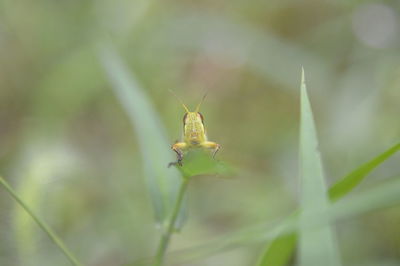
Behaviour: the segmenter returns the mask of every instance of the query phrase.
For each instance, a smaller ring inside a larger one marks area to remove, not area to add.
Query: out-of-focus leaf
[[[48,236],[53,242],[64,254],[71,264],[77,266],[83,266],[83,265],[67,247],[64,243],[50,227],[29,208],[27,204],[21,198],[13,188],[9,185],[7,181],[0,176],[0,184],[11,196],[24,210],[29,216]]]
[[[53,141],[49,137],[44,141],[36,140],[26,144],[21,153],[21,158],[18,163],[19,173],[18,183],[16,186],[16,193],[24,202],[28,202],[30,210],[34,213],[39,213],[45,196],[48,196],[48,192],[52,189],[51,185],[54,184],[55,177],[60,178],[64,174],[72,170],[71,166],[77,163],[74,154],[68,150],[66,146],[59,144],[49,144]],[[42,263],[31,256],[38,252],[36,242],[38,231],[34,221],[30,215],[23,209],[18,206],[16,206],[12,213],[14,238],[17,244],[17,250],[21,263],[25,265],[32,265]]]
[[[341,200],[332,205],[331,209],[329,211],[329,215],[331,220],[347,218],[346,219],[368,212],[372,210],[377,210],[390,207],[395,206],[400,204],[400,176],[386,180],[376,185],[372,188],[348,197],[348,198]]]
[[[173,206],[181,180],[181,176],[177,170],[172,168],[168,170],[167,166],[173,159],[173,154],[167,141],[165,130],[151,102],[138,82],[131,71],[124,65],[121,58],[111,45],[103,45],[100,50],[101,60],[114,91],[129,117],[138,138],[146,177],[155,212],[156,220],[162,224],[166,222]]]
[[[365,177],[369,173],[387,159],[400,150],[400,142],[386,151],[360,167],[346,176],[330,188],[329,193],[330,199],[333,201],[339,199],[348,193],[358,185]]]
[[[310,225],[328,217],[321,215],[315,215],[318,213],[325,213],[329,207],[329,203],[320,155],[318,148],[318,143],[314,120],[305,84],[304,71],[302,72],[301,93],[301,108],[300,131],[300,165],[301,189],[301,209],[299,220],[300,220],[299,245],[299,266],[341,265],[340,261],[339,252],[335,240],[335,235],[329,223],[318,228],[314,228]]]
[[[340,180],[329,189],[330,200],[333,201],[340,199],[349,193],[359,184],[364,180],[367,175],[389,158],[395,154],[400,150],[400,144],[396,144],[387,150],[351,172]],[[262,255],[258,266],[282,266],[287,264],[294,250],[297,240],[297,232],[292,232],[291,237],[287,236],[280,236],[273,241],[267,248],[267,249]],[[275,259],[279,257],[279,260]]]
[[[182,175],[187,178],[194,176],[201,175],[231,175],[233,172],[232,168],[225,163],[212,158],[212,156],[202,150],[190,150],[184,157],[182,162],[182,166],[176,165],[179,171],[181,171]]]
[[[297,235],[293,233],[289,233],[291,234],[283,235],[274,240],[271,244],[267,246],[267,250],[262,254],[264,254],[260,259],[258,265],[262,266],[267,265],[286,265],[289,261],[291,257],[294,245],[297,240]],[[270,252],[268,251],[273,250],[277,252]]]
[[[273,240],[271,244],[268,244],[266,251],[262,255],[259,262],[258,266],[266,266],[275,265],[280,266],[287,265],[290,259],[293,254],[294,249],[297,242],[298,238],[297,232],[293,232],[288,235],[290,236],[281,235]]]

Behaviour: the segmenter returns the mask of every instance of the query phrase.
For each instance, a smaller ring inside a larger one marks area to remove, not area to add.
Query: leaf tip
[[[301,82],[302,87],[305,87],[305,73],[303,65],[301,68],[302,69]]]

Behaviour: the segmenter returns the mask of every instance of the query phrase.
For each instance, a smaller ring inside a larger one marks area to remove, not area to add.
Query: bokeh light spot
[[[366,4],[361,6],[354,12],[352,20],[352,25],[354,33],[359,40],[364,44],[370,47],[377,48],[385,48],[391,45],[395,39],[399,29],[397,15],[392,8],[382,4]]]

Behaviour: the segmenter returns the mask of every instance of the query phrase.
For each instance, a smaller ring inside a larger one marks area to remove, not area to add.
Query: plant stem
[[[183,180],[180,186],[179,193],[175,202],[171,218],[170,217],[169,223],[167,229],[163,234],[160,240],[156,255],[154,266],[161,266],[163,263],[165,254],[168,247],[171,236],[173,233],[176,220],[181,208],[185,192],[188,184],[189,178],[183,178]]]
[[[51,229],[45,222],[41,221],[39,217],[34,214],[33,212],[23,201],[17,194],[15,190],[0,176],[0,183],[6,190],[18,203],[31,217],[38,225],[49,237],[53,242],[65,255],[70,262],[75,266],[82,266],[83,264],[79,262],[62,241]]]

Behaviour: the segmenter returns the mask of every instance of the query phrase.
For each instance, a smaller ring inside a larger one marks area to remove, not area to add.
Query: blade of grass
[[[327,265],[334,266],[341,265],[338,248],[336,244],[334,232],[329,223],[318,228],[314,228],[309,225],[314,222],[326,219],[326,216],[314,215],[320,212],[324,213],[329,207],[329,201],[327,193],[321,158],[318,149],[318,143],[314,120],[307,92],[303,69],[302,73],[301,90],[301,108],[300,131],[300,159],[301,197],[301,204],[299,242],[299,266],[314,266]]]
[[[329,196],[331,201],[335,201],[340,199],[348,194],[356,187],[376,168],[400,150],[400,144],[399,142],[385,151],[369,161],[363,164],[342,178],[329,189]],[[262,255],[258,264],[260,266],[280,266],[287,265],[293,253],[297,240],[297,233],[293,231],[292,237],[280,236],[273,241]],[[286,252],[282,252],[283,249]]]
[[[346,218],[346,219],[366,213],[372,210],[378,210],[394,206],[398,206],[400,203],[400,177],[396,177],[389,180],[386,180],[377,185],[375,185],[371,188],[360,193],[351,196],[335,203],[329,211],[329,215],[331,218],[331,220],[337,219],[341,219]]]
[[[293,250],[293,246],[297,240],[297,234],[291,233],[286,235],[282,235],[275,239],[271,244],[267,246],[267,249],[263,253],[264,255],[259,259],[261,260],[256,264],[260,266],[269,265],[286,265],[289,261],[291,257]],[[277,252],[268,252],[271,250],[275,251]]]
[[[373,170],[387,159],[393,155],[400,150],[400,142],[383,153],[366,163],[361,166],[346,176],[331,187],[329,191],[329,196],[332,201],[338,200],[339,199],[347,194],[352,190]]]
[[[156,221],[163,225],[166,224],[173,207],[180,185],[182,181],[179,172],[173,168],[167,169],[168,163],[174,160],[166,135],[165,130],[155,110],[147,96],[137,80],[129,70],[115,50],[110,44],[104,44],[100,50],[100,59],[115,93],[130,119],[138,138],[148,187],[155,212]],[[183,224],[178,217],[177,225]],[[179,217],[184,217],[183,212]]]
[[[70,250],[66,246],[63,242],[50,227],[35,214],[32,211],[24,201],[20,198],[12,187],[0,176],[0,183],[3,187],[11,196],[29,215],[37,224],[48,236],[52,241],[64,254],[71,263],[75,266],[83,266],[83,264],[79,262]]]

